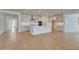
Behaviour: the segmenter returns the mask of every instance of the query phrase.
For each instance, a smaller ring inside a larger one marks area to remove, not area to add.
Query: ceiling
[[[70,9],[3,9],[3,10],[15,12],[19,12],[23,14],[38,15],[55,15],[67,12],[72,11],[74,10]]]

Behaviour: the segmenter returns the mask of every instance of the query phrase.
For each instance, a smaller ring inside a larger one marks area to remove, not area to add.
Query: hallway
[[[3,50],[64,50],[65,49],[66,50],[79,49],[79,35],[70,33],[56,32],[49,33],[45,34],[39,35],[34,36],[32,35],[28,32],[16,33],[16,31],[11,31],[13,32],[7,32],[1,35],[0,38],[0,49]]]

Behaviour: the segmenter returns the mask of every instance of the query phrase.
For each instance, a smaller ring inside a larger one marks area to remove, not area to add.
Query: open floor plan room
[[[1,9],[0,12],[0,49],[3,50],[79,50],[79,10],[75,9]]]

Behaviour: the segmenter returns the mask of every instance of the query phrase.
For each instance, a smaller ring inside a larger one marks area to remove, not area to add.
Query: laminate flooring
[[[79,33],[68,33],[58,32],[54,32],[38,35],[33,35],[29,32],[19,32],[13,31],[15,32],[6,32],[1,35],[0,36],[0,49],[3,50],[78,50],[79,48]]]

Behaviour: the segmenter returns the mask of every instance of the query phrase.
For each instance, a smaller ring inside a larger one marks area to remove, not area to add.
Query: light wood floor
[[[34,36],[32,35],[28,32],[17,33],[15,32],[7,32],[1,35],[0,36],[0,49],[3,50],[65,50],[63,49],[68,50],[79,49],[79,34],[68,33],[58,32],[53,32],[45,34],[39,35]]]

